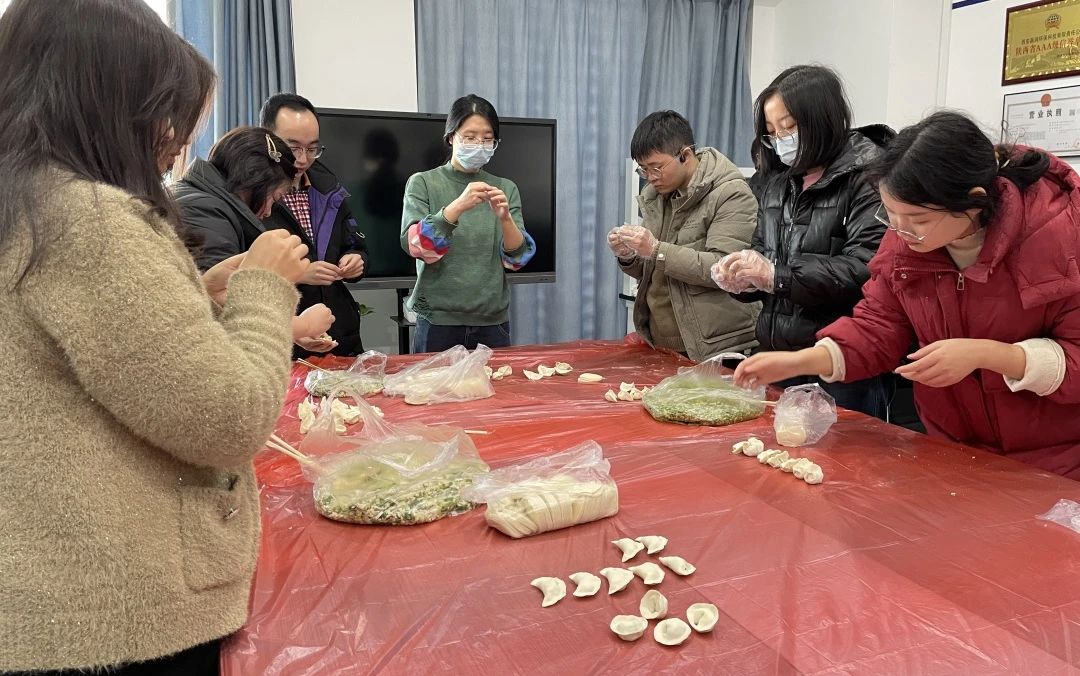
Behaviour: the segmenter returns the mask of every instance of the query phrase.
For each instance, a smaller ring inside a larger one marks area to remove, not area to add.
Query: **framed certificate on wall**
[[[1059,156],[1080,156],[1080,85],[1010,94],[1004,96],[1002,119],[1002,142],[1026,145],[1040,148]]]
[[[1080,0],[1042,0],[1007,9],[1003,63],[1002,85],[1056,78],[1080,73]]]

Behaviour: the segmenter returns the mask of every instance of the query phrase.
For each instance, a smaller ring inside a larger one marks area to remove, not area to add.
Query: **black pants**
[[[492,348],[508,347],[511,345],[510,328],[509,322],[497,325],[485,326],[460,326],[434,325],[421,317],[417,317],[412,350],[416,353],[441,352],[460,344],[473,351],[480,343]]]
[[[176,654],[148,661],[135,663],[93,671],[71,670],[20,672],[0,672],[4,676],[182,676],[217,676],[220,672],[220,652],[222,640],[220,639],[188,649]]]

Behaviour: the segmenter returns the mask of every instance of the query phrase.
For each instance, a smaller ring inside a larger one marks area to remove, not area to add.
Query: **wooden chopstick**
[[[330,373],[330,371],[314,364],[302,358],[298,358],[296,361],[301,364],[313,369],[326,373]]]
[[[266,443],[266,446],[291,457],[302,464],[315,468],[322,468],[315,460],[299,451],[276,435],[272,434]]]

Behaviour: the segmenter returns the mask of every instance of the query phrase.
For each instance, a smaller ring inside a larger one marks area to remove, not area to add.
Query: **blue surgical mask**
[[[455,157],[462,168],[468,171],[475,171],[486,165],[494,155],[495,149],[487,149],[479,146],[471,149],[467,149],[459,145],[455,151]]]
[[[788,166],[793,166],[798,152],[798,133],[797,131],[787,137],[782,137],[774,138],[773,142],[775,151],[778,155],[781,162]]]

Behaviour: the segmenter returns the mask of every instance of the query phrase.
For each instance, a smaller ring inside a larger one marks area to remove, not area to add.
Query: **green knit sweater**
[[[401,244],[404,250],[417,259],[417,282],[406,306],[434,325],[487,326],[508,321],[510,293],[506,270],[515,270],[525,265],[535,252],[535,244],[523,227],[518,187],[511,181],[482,171],[474,173],[459,172],[449,164],[413,175],[406,185],[402,221]],[[443,217],[443,208],[460,196],[470,182],[484,182],[503,191],[508,199],[510,215],[524,236],[524,241],[516,250],[504,251],[502,231],[498,218],[487,204],[481,204],[462,214],[455,225]]]

